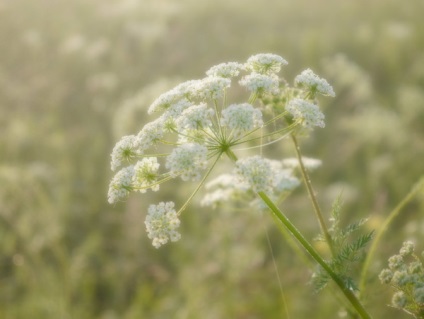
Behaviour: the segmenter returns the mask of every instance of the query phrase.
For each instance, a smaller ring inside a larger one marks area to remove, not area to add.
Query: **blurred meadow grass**
[[[0,0],[0,318],[286,318],[335,318],[341,309],[338,295],[330,292],[314,295],[309,284],[311,271],[283,239],[269,218],[243,208],[230,207],[214,211],[192,204],[182,216],[182,241],[155,250],[145,234],[144,221],[147,203],[133,195],[126,203],[112,206],[107,203],[107,189],[111,176],[109,155],[116,141],[124,134],[135,134],[149,120],[146,109],[156,97],[179,81],[202,77],[210,66],[227,61],[244,61],[253,53],[268,52],[279,54],[290,62],[281,73],[288,81],[308,66],[330,81],[338,97],[323,103],[327,126],[301,142],[305,155],[322,159],[324,165],[311,175],[322,206],[329,212],[333,200],[342,192],[345,204],[342,212],[346,221],[370,216],[369,227],[376,229],[424,171],[424,2],[420,0],[324,1],[263,1],[119,0]],[[421,193],[402,213],[392,226],[372,265],[366,305],[375,318],[407,318],[403,313],[388,307],[390,295],[377,280],[377,273],[405,239],[412,239],[424,250],[424,197]],[[295,223],[312,238],[320,231],[308,216],[312,213],[305,190],[300,188],[282,206]],[[182,202],[191,189],[181,184],[166,187],[153,201],[169,199]],[[276,158],[295,155],[292,147],[283,143],[271,149]],[[274,257],[278,268],[279,280],[273,264]]]

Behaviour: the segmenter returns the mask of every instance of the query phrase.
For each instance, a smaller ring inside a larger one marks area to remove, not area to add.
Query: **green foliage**
[[[344,227],[341,226],[341,195],[334,201],[331,213],[331,227],[329,230],[332,242],[332,249],[333,255],[331,259],[328,263],[332,270],[343,279],[347,288],[351,290],[357,290],[358,288],[352,276],[354,266],[361,262],[364,256],[364,250],[370,241],[372,240],[374,231],[369,232],[364,234],[360,234],[354,237],[355,233],[361,230],[361,226],[365,224],[367,220],[363,219],[352,223]],[[326,287],[330,280],[330,278],[326,272],[321,268],[313,274],[312,282],[317,292]],[[323,240],[322,235],[317,238]]]

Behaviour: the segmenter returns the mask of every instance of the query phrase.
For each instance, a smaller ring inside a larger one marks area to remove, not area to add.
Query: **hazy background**
[[[179,81],[201,78],[212,65],[229,61],[245,61],[251,54],[276,52],[290,62],[281,74],[289,81],[308,66],[333,84],[337,98],[321,100],[327,126],[301,142],[305,155],[322,159],[324,164],[312,177],[322,206],[327,213],[334,198],[343,190],[346,222],[372,215],[368,228],[376,228],[424,172],[424,2],[420,0],[397,1],[393,0],[319,0],[204,1],[194,0],[0,0],[0,318],[103,318],[286,318],[280,288],[281,283],[290,318],[337,318],[341,300],[329,289],[316,296],[308,284],[311,271],[287,244],[270,219],[246,208],[213,210],[200,208],[196,200],[182,216],[182,240],[155,250],[144,230],[145,209],[149,203],[167,199],[182,203],[194,185],[174,184],[155,195],[133,196],[125,203],[113,206],[107,203],[107,191],[110,178],[110,151],[122,135],[137,133],[151,118],[146,115],[146,109],[155,97]],[[403,240],[412,239],[424,250],[424,200],[423,195],[409,204],[385,238],[372,269],[374,278],[369,287],[368,307],[375,318],[408,318],[402,313],[387,306],[392,295],[375,278],[389,256],[397,252]],[[300,188],[282,205],[291,219],[312,239],[318,232],[304,188]],[[277,157],[293,156],[293,148],[289,145],[275,148]],[[266,229],[272,244],[273,253],[267,244]],[[279,271],[274,270],[273,257]]]

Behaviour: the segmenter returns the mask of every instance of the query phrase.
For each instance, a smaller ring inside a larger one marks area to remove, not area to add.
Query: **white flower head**
[[[233,131],[234,137],[238,138],[242,136],[243,134],[263,125],[262,114],[260,110],[247,103],[241,104],[232,104],[222,111],[221,125],[226,127]]]
[[[159,248],[162,245],[166,244],[169,240],[173,242],[178,241],[181,237],[180,233],[176,230],[180,225],[180,221],[176,212],[174,208],[174,202],[161,202],[157,205],[150,205],[148,209],[148,213],[146,217],[145,223],[148,236],[152,240],[152,244],[155,248]]]
[[[184,98],[173,104],[166,110],[162,116],[167,119],[170,117],[175,118],[176,118],[181,115],[183,111],[193,105],[193,103],[188,100]]]
[[[202,101],[213,100],[219,99],[219,98],[223,97],[225,89],[229,88],[231,85],[231,80],[226,78],[215,76],[210,76],[200,80],[194,88],[194,96]]]
[[[188,80],[178,85],[174,88],[181,96],[189,100],[191,100],[197,96],[197,92],[198,90],[202,85],[203,80]]]
[[[244,67],[242,64],[235,62],[229,62],[227,63],[223,63],[216,65],[209,69],[206,73],[208,76],[217,77],[229,78],[238,76],[240,72],[243,68]]]
[[[317,105],[302,99],[295,98],[288,103],[286,110],[293,116],[294,120],[300,120],[302,125],[306,128],[312,128],[315,126],[321,127],[321,128],[325,127],[324,116]]]
[[[253,191],[258,192],[262,191],[271,193],[273,186],[273,171],[271,165],[269,161],[259,156],[254,156],[241,159],[236,162],[236,166],[234,172],[237,179],[241,184],[248,185]]]
[[[117,172],[117,173],[112,179],[109,186],[108,197],[108,202],[111,204],[115,203],[122,199],[126,198],[132,189],[132,180],[134,173],[134,166],[129,166],[124,168]]]
[[[164,133],[165,117],[161,117],[152,122],[147,123],[143,128],[138,134],[138,141],[140,149],[144,151],[145,150],[149,148],[156,143],[163,137]]]
[[[275,54],[258,54],[250,57],[247,61],[246,66],[245,64],[246,69],[256,73],[264,74],[268,74],[277,73],[281,70],[281,66],[287,65],[289,63],[280,56]]]
[[[111,169],[114,171],[120,166],[122,165],[122,162],[127,161],[127,162],[142,154],[142,150],[140,148],[140,141],[138,137],[134,135],[130,135],[122,137],[120,141],[115,145],[111,154]]]
[[[177,120],[177,126],[180,132],[184,129],[194,130],[206,128],[212,125],[211,118],[214,114],[214,110],[208,108],[207,103],[203,103],[199,105],[194,105],[184,110],[181,115]]]
[[[183,96],[179,90],[173,89],[171,90],[166,92],[160,95],[150,106],[148,110],[149,115],[150,114],[155,112],[164,111],[171,107],[171,106],[179,101]]]
[[[404,242],[401,249],[400,248],[399,254],[403,257],[409,256],[409,255],[413,254],[415,248],[415,244],[411,241],[408,241]]]
[[[200,180],[201,176],[201,171],[207,168],[207,154],[208,150],[205,146],[194,143],[187,143],[189,144],[184,144],[174,149],[171,154],[167,157],[166,168],[170,169],[170,175],[175,176],[181,175],[182,180],[186,181],[190,180],[195,181]]]
[[[158,172],[160,165],[157,161],[157,157],[146,157],[136,163],[134,167],[133,184],[134,189],[144,193],[150,188],[154,191],[159,191],[159,185],[157,182]]]
[[[295,84],[298,86],[305,87],[310,90],[313,94],[316,92],[321,94],[327,96],[335,97],[335,93],[331,85],[324,79],[319,77],[310,69],[306,69],[300,74],[296,76],[295,80]]]
[[[278,77],[272,74],[268,75],[257,73],[251,73],[251,74],[244,76],[239,82],[240,85],[247,88],[248,91],[259,94],[266,93],[277,94],[279,91],[279,81]]]

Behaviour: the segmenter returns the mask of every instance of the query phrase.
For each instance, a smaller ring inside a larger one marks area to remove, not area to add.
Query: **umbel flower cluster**
[[[234,170],[215,179],[207,185],[216,189],[203,199],[204,204],[215,205],[230,198],[237,193],[251,193],[264,192],[276,198],[300,184],[294,173],[296,168],[292,160],[270,160],[258,155],[238,159],[238,154],[242,148],[261,148],[270,145],[295,132],[309,131],[316,126],[324,127],[324,116],[317,105],[316,95],[335,96],[334,91],[328,83],[308,69],[296,77],[292,87],[277,74],[288,62],[276,54],[259,54],[251,57],[244,63],[230,62],[217,65],[209,69],[203,79],[187,81],[160,95],[149,107],[148,114],[158,114],[157,118],[144,126],[137,135],[124,136],[115,146],[111,155],[111,169],[117,172],[110,182],[108,197],[109,203],[115,203],[125,199],[132,192],[158,191],[161,184],[175,178],[199,183],[187,201],[176,211],[174,202],[164,202],[149,206],[145,222],[148,234],[157,248],[169,241],[176,241],[181,237],[177,230],[180,224],[179,216],[193,197],[205,183],[222,155],[228,156],[234,163]]]
[[[403,243],[403,245],[398,254],[395,255],[389,258],[388,263],[389,268],[385,269],[380,273],[379,277],[382,283],[391,285],[396,291],[392,299],[392,305],[396,308],[401,309],[417,318],[424,318],[424,268],[422,260],[419,256],[414,253],[415,247],[413,242],[408,241]],[[424,252],[420,255],[424,258]]]

